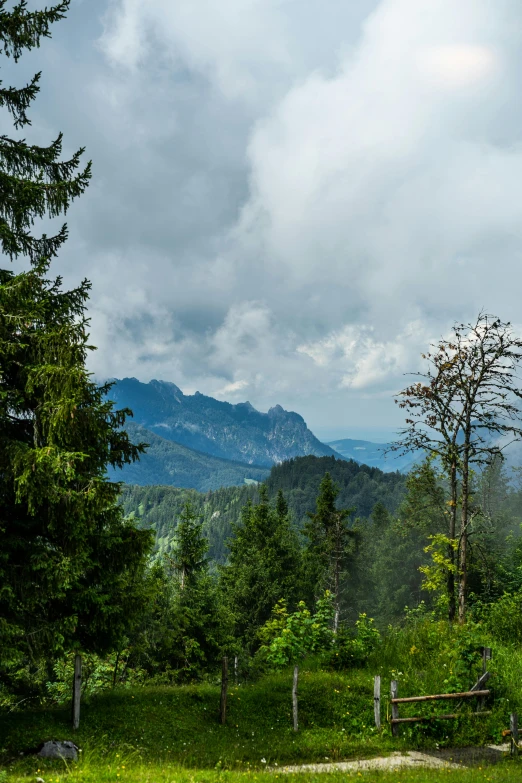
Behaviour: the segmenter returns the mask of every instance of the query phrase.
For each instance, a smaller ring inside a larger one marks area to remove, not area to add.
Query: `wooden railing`
[[[474,690],[463,692],[398,698],[398,684],[395,680],[391,682],[391,702],[392,714],[391,723],[393,736],[397,736],[398,730],[398,725],[402,723],[411,723],[438,720],[444,720],[455,719],[462,716],[456,713],[432,716],[406,717],[399,718],[399,704],[440,700],[459,700],[475,698],[481,699],[486,697],[490,694],[489,690]],[[472,714],[479,715],[485,715],[490,713],[483,710],[479,710]]]
[[[473,714],[477,716],[490,715],[489,711],[484,710],[485,699],[490,695],[490,690],[483,688],[491,675],[486,669],[487,661],[491,659],[491,648],[482,648],[484,670],[482,675],[469,691],[462,692],[406,697],[398,698],[398,682],[395,680],[391,682],[391,726],[393,736],[397,736],[399,725],[403,723],[411,723],[455,719],[462,716],[462,713],[455,713],[429,716],[399,717],[399,705],[412,703],[423,702],[453,700],[460,701],[474,698],[478,699],[477,709]],[[377,728],[381,728],[381,676],[376,676],[374,680],[374,707],[375,721]]]

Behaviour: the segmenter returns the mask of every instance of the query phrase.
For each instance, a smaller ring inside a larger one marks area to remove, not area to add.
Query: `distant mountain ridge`
[[[363,440],[349,439],[332,440],[327,444],[341,454],[344,459],[353,460],[360,464],[378,468],[384,472],[396,472],[407,473],[422,456],[420,452],[401,454],[397,452],[385,454],[391,444],[381,444]]]
[[[135,422],[163,439],[218,458],[252,465],[269,467],[295,457],[311,455],[319,457],[326,456],[343,457],[331,447],[320,442],[308,428],[303,418],[297,413],[285,410],[278,404],[265,413],[258,412],[249,402],[234,404],[220,401],[197,392],[193,395],[186,395],[173,383],[155,380],[145,384],[134,378],[126,378],[116,381],[108,396],[119,406],[132,409]]]

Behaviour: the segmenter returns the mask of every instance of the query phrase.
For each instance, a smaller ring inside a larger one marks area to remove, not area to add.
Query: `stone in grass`
[[[78,747],[71,741],[47,741],[42,746],[38,752],[38,756],[51,759],[56,758],[77,761],[78,759]]]

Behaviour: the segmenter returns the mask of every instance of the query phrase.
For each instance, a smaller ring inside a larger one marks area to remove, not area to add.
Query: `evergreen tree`
[[[186,501],[175,529],[173,552],[157,559],[149,572],[156,589],[148,611],[141,619],[140,625],[133,637],[133,665],[145,668],[151,676],[165,674],[176,681],[197,679],[204,670],[213,669],[222,654],[231,642],[231,617],[221,599],[216,580],[209,574],[207,557],[208,542],[203,534],[201,519],[191,502]]]
[[[425,568],[431,561],[426,549],[432,541],[430,537],[442,534],[446,531],[451,513],[451,488],[444,474],[436,470],[433,458],[427,458],[411,470],[406,479],[407,494],[397,512],[397,517],[385,525],[383,512],[376,507],[372,515],[373,528],[368,532],[371,539],[369,546],[371,575],[373,580],[375,597],[375,610],[382,623],[395,621],[402,616],[405,607],[416,607],[421,601],[430,602],[430,595],[423,588],[423,579],[420,567]]]
[[[192,503],[188,501],[185,505],[176,528],[174,548],[172,562],[179,574],[181,591],[185,588],[187,582],[193,582],[198,574],[207,566],[206,554],[209,548],[209,544],[202,532],[203,523],[200,516],[196,512]]]
[[[308,515],[310,520],[305,527],[305,534],[308,540],[305,552],[305,566],[309,589],[316,601],[328,588],[333,596],[335,610],[334,619],[334,631],[337,631],[340,615],[341,593],[346,574],[346,566],[354,550],[355,536],[354,532],[349,526],[349,520],[355,509],[338,510],[335,503],[340,490],[333,481],[328,471],[322,479],[316,502],[316,513]]]
[[[374,535],[374,539],[378,540],[379,535],[383,533],[386,530],[390,523],[390,514],[384,505],[380,502],[375,504],[370,517],[371,526]]]
[[[141,577],[150,545],[150,534],[124,521],[118,499],[121,485],[107,481],[106,466],[120,467],[138,458],[142,446],[132,446],[122,428],[128,411],[115,411],[107,398],[110,386],[97,387],[84,366],[89,348],[85,311],[90,285],[87,280],[71,291],[63,291],[60,278],[53,280],[48,277],[50,262],[68,235],[65,225],[55,237],[34,237],[30,232],[36,218],[54,217],[66,211],[71,201],[84,191],[90,176],[90,164],[77,174],[82,149],[70,161],[60,162],[62,135],[47,147],[40,147],[0,136],[0,235],[2,252],[11,259],[26,255],[29,267],[16,275],[9,269],[0,269],[0,534],[0,668],[27,663],[71,649],[106,650],[115,645],[146,601]],[[1,52],[17,61],[23,50],[38,46],[42,37],[48,37],[50,25],[64,16],[70,2],[63,2],[49,10],[29,12],[23,0],[6,12],[4,0],[0,0],[0,30]],[[12,114],[16,128],[29,124],[26,112],[39,87],[40,73],[25,88],[0,88],[0,104]]]
[[[233,526],[234,536],[230,542],[230,552],[228,564],[220,570],[222,589],[230,610],[236,618],[236,638],[250,650],[258,644],[257,633],[269,618],[273,608],[281,598],[294,606],[300,591],[300,551],[297,536],[290,523],[287,505],[282,493],[278,494],[275,509],[269,504],[267,488],[263,485],[259,488],[259,502],[255,505],[249,500],[243,509],[240,524]]]
[[[72,200],[84,193],[91,175],[91,163],[76,174],[84,149],[79,149],[68,162],[60,160],[62,149],[62,133],[47,147],[29,145],[23,140],[9,138],[5,134],[0,137],[0,238],[3,253],[12,259],[24,254],[39,269],[45,268],[45,261],[55,256],[67,237],[67,229],[64,224],[58,234],[53,237],[30,235],[36,218],[55,217],[66,212]],[[70,0],[41,11],[28,11],[26,0],[20,0],[10,12],[5,10],[6,0],[0,0],[0,53],[18,62],[24,49],[39,47],[41,37],[50,37],[50,25],[63,18],[70,5]],[[13,118],[15,127],[20,128],[31,124],[27,111],[32,101],[39,93],[40,72],[25,86],[20,88],[6,87],[0,81],[0,106],[6,108]]]

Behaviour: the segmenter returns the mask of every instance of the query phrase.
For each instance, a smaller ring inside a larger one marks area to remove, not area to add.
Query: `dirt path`
[[[340,771],[345,772],[381,769],[390,770],[407,767],[444,768],[458,768],[496,763],[502,759],[509,750],[509,744],[497,746],[493,745],[474,748],[448,749],[424,752],[410,751],[404,753],[396,752],[387,756],[361,760],[279,767],[271,768],[275,771],[288,773],[303,772],[322,772],[326,773]]]

